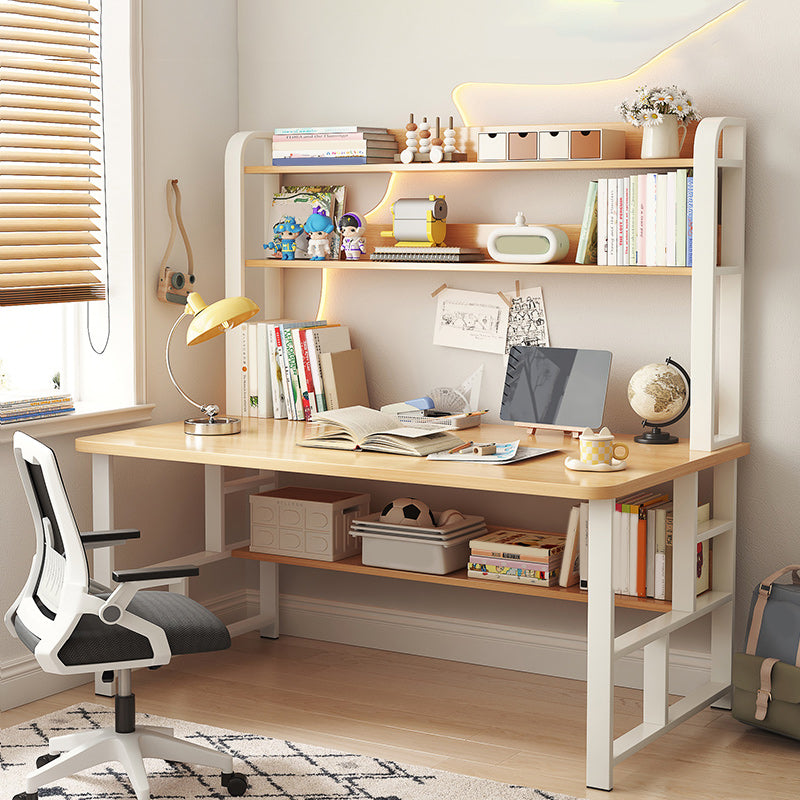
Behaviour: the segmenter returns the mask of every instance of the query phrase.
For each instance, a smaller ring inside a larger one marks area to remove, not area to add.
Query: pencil
[[[473,445],[473,441],[469,441],[461,444],[449,450],[448,453],[451,454],[455,453],[465,448]]]

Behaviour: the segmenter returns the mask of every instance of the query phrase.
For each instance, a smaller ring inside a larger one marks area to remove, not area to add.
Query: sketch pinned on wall
[[[549,335],[541,286],[520,291],[520,295],[511,297],[505,354],[509,354],[511,347],[517,345],[550,347]]]
[[[503,354],[505,350],[509,315],[509,307],[498,294],[481,293],[447,288],[437,294],[437,306],[433,342],[436,345]]]

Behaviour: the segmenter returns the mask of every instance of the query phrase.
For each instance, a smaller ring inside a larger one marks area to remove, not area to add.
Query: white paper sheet
[[[502,354],[505,352],[509,313],[509,306],[496,294],[473,292],[447,288],[437,295],[437,308],[433,343],[437,345]]]

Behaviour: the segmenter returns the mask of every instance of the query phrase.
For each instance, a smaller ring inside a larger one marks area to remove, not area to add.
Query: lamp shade
[[[187,345],[195,345],[213,338],[231,328],[235,327],[256,315],[259,311],[259,307],[253,301],[246,297],[225,298],[207,306],[201,297],[197,292],[192,292],[187,296],[186,312],[195,315],[189,325],[186,336]]]

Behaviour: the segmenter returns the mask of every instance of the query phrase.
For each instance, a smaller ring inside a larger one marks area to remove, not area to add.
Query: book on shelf
[[[588,502],[582,502],[579,507],[579,585],[581,589],[588,589]]]
[[[257,342],[257,323],[247,323],[246,327],[247,329],[248,365],[247,376],[248,380],[247,397],[248,402],[247,409],[247,416],[254,417],[259,417],[258,377],[259,369],[259,356]]]
[[[321,431],[297,442],[301,446],[348,450],[372,451],[404,455],[421,456],[449,449],[462,443],[461,438],[449,432],[433,432],[428,429],[399,425],[395,416],[362,406],[355,406],[318,413],[312,420],[324,424]]]
[[[272,403],[272,389],[270,367],[270,360],[268,336],[268,324],[262,321],[255,323],[249,323],[256,325],[256,342],[258,365],[257,387],[258,401],[258,416],[262,418],[274,417]]]
[[[479,560],[471,556],[467,566],[467,577],[474,578],[502,581],[549,587],[557,585],[558,581],[558,569],[552,570],[542,570],[523,567],[519,565],[504,565],[493,563],[493,559],[483,558]]]
[[[598,220],[597,214],[598,190],[598,181],[590,181],[586,199],[576,255],[576,263],[583,264],[596,264],[598,244],[597,230]]]
[[[597,248],[597,263],[600,267],[609,265],[608,254],[608,187],[609,179],[605,178],[600,178],[597,182],[597,235],[598,239]]]
[[[362,353],[360,349],[339,350],[341,351],[322,352],[319,357],[325,403],[329,411],[354,406],[369,406],[369,400]]]
[[[388,128],[364,126],[352,125],[342,125],[340,126],[321,126],[299,127],[280,127],[274,129],[274,134],[278,135],[299,134],[327,134],[358,133],[383,134],[388,134]]]
[[[471,557],[481,556],[522,560],[540,560],[551,564],[556,568],[560,566],[565,544],[565,534],[515,529],[500,529],[486,534],[470,541]]]
[[[344,156],[338,157],[334,156],[284,157],[272,157],[272,163],[275,166],[332,166],[359,165],[383,163],[393,163],[393,154],[385,155]]]
[[[678,168],[676,172],[676,205],[675,262],[677,266],[688,265],[687,258],[687,224],[688,176],[689,170],[685,168]]]
[[[361,146],[348,147],[338,146],[334,148],[319,148],[315,149],[304,145],[300,148],[285,148],[273,149],[272,156],[274,165],[276,160],[287,159],[294,161],[301,159],[334,159],[359,157],[374,158],[393,157],[396,149],[389,147]]]
[[[650,266],[656,265],[656,208],[657,186],[657,173],[646,173],[646,189],[645,210],[646,216],[645,227],[646,231],[645,238],[645,265]]]
[[[608,183],[607,212],[607,237],[608,265],[613,266],[617,265],[617,251],[618,247],[617,232],[619,221],[618,217],[619,213],[618,182],[616,178],[609,178]]]
[[[314,385],[315,397],[318,412],[328,410],[327,400],[324,387],[321,363],[323,353],[335,353],[351,350],[351,343],[349,327],[345,326],[328,326],[305,330]],[[351,405],[369,405],[364,402],[358,402]],[[366,397],[366,389],[363,396]]]
[[[471,262],[485,260],[484,252],[477,248],[439,246],[434,247],[388,246],[386,247],[376,247],[370,256],[370,260],[384,261]]]
[[[578,584],[580,576],[580,554],[579,547],[580,525],[580,506],[574,506],[570,511],[567,524],[563,555],[558,580],[560,586],[567,587]]]
[[[389,152],[393,153],[397,152],[397,145],[395,141],[381,140],[374,140],[364,138],[345,140],[323,139],[319,140],[309,139],[298,141],[273,141],[272,155],[282,157],[315,157],[321,155],[369,155],[373,153],[380,155]]]
[[[711,584],[711,568],[712,542],[709,538],[697,543],[696,595],[699,595],[709,589]],[[709,521],[711,517],[711,508],[710,503],[706,503],[699,506],[697,520],[699,525]]]
[[[390,133],[358,132],[314,132],[312,133],[274,134],[272,139],[274,148],[276,143],[291,142],[320,142],[324,141],[339,142],[364,141],[397,143],[394,135]]]
[[[687,176],[687,225],[686,250],[686,266],[690,268],[693,264],[693,212],[694,208],[693,191],[693,177],[691,174]]]

